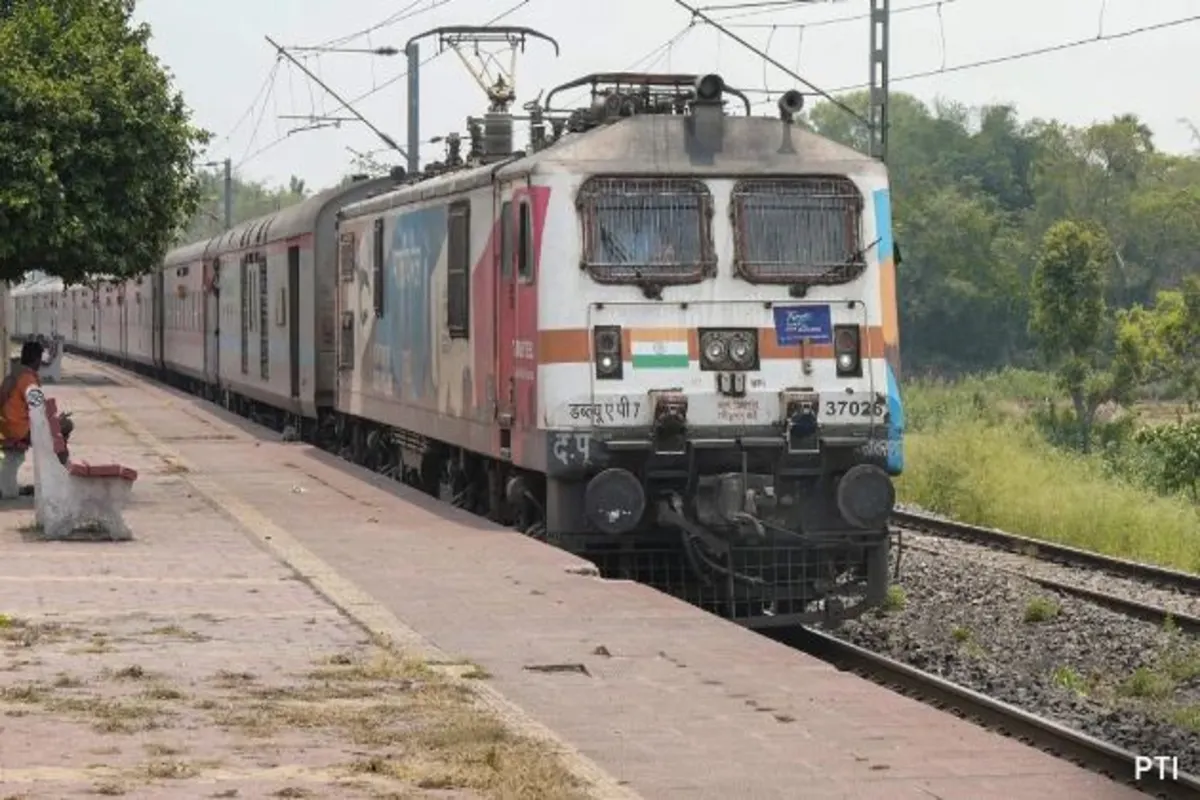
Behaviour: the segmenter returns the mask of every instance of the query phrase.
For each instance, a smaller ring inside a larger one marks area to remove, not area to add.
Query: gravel
[[[849,641],[1140,754],[1178,756],[1181,771],[1200,772],[1200,732],[1200,695],[1200,639],[1120,615],[1082,600],[1059,595],[1016,575],[993,568],[979,559],[909,550],[904,555],[901,575],[891,608],[848,623],[835,634]],[[1190,712],[1191,728],[1176,724],[1174,718]]]
[[[977,564],[1014,570],[1035,577],[1049,579],[1138,601],[1177,613],[1200,617],[1200,596],[1151,585],[1143,581],[1088,569],[1053,563],[964,541],[902,529],[904,543],[967,559]],[[929,515],[928,511],[914,507],[901,507],[905,511]]]

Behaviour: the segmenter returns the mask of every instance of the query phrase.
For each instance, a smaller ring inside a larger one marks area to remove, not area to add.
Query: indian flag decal
[[[688,329],[643,329],[630,331],[632,365],[634,369],[664,369],[685,368],[689,367]]]

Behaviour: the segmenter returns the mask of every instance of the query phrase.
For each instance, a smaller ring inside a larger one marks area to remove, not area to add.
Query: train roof
[[[164,260],[164,267],[171,267],[273,241],[290,238],[313,232],[320,216],[330,207],[350,198],[358,198],[382,191],[395,185],[395,179],[389,176],[378,178],[363,178],[323,190],[299,202],[262,216],[243,222],[216,236],[177,247],[168,253]]]
[[[884,165],[874,158],[801,127],[767,117],[724,116],[719,146],[713,147],[697,141],[695,116],[646,114],[634,116],[581,133],[565,136],[554,145],[505,165],[498,173],[502,179],[532,172],[611,173],[652,175],[665,173],[703,176],[820,173],[854,176],[887,174]]]
[[[165,255],[163,265],[168,268],[202,259],[210,246],[218,237],[211,237],[172,249]]]
[[[611,174],[636,175],[755,176],[817,174],[886,178],[886,167],[876,159],[804,128],[766,117],[722,116],[723,132],[719,148],[696,147],[693,117],[648,114],[633,116],[579,133],[569,133],[537,153],[519,154],[504,162],[453,170],[426,180],[415,182],[344,207],[343,215],[352,216],[469,190],[489,182],[493,175],[503,181],[539,173]]]
[[[44,293],[50,291],[63,292],[64,284],[60,278],[53,276],[39,275],[27,279],[9,291],[10,298]]]

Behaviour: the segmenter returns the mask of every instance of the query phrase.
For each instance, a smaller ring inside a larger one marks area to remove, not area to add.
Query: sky
[[[798,87],[795,80],[708,25],[689,25],[692,15],[672,0],[206,0],[140,0],[137,16],[153,28],[152,50],[168,68],[200,126],[214,134],[205,159],[232,159],[239,177],[281,185],[295,174],[313,188],[329,186],[353,170],[354,152],[371,154],[385,164],[404,160],[357,120],[308,131],[313,116],[351,116],[298,67],[280,59],[265,35],[287,48],[318,45],[375,27],[340,47],[403,49],[408,38],[443,25],[480,25],[515,7],[500,23],[532,27],[558,40],[562,53],[534,39],[517,58],[517,106],[554,86],[590,72],[628,70],[720,73],[729,85],[745,89],[781,91]],[[1152,127],[1161,150],[1188,153],[1200,148],[1183,119],[1200,126],[1200,92],[1195,90],[1194,60],[1200,49],[1200,21],[992,65],[952,71],[957,66],[1200,15],[1197,0],[892,0],[890,60],[893,90],[909,92],[928,102],[943,98],[973,106],[1011,102],[1023,118],[1052,117],[1080,126],[1132,111]],[[808,81],[828,91],[865,84],[869,67],[869,0],[836,0],[819,3],[689,1]],[[402,147],[406,143],[404,56],[291,51],[306,67],[346,100],[377,90],[352,106]],[[444,149],[430,138],[466,130],[465,117],[486,111],[486,98],[456,53],[448,49],[421,69],[421,162],[442,158]],[[423,60],[438,53],[435,37],[421,42]],[[931,77],[904,79],[907,74],[944,70]],[[508,67],[508,52],[491,47],[504,66]],[[773,102],[756,110],[772,115]]]

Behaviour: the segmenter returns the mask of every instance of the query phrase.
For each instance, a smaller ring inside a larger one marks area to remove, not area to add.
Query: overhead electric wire
[[[433,0],[427,7],[412,10],[417,6],[430,0],[416,0],[383,20],[359,31],[331,39],[314,46],[318,49],[325,48],[334,48],[360,37],[367,36],[376,31],[429,12],[454,0]]]
[[[221,138],[221,142],[228,142],[246,120],[253,114],[265,92],[269,94],[273,89],[280,62],[276,59],[263,82],[260,86],[250,104],[227,134]]]
[[[359,102],[393,85],[408,76],[410,72],[406,69],[366,92],[347,101],[345,105],[335,108],[331,113],[335,114],[342,108]],[[490,25],[511,14],[528,4],[532,0],[519,0],[521,1],[483,24],[485,26]],[[444,54],[446,50],[440,50],[419,63],[419,67],[423,67]]]
[[[777,9],[780,7],[825,4],[820,0],[759,0],[755,2],[745,2],[707,5],[699,7],[699,11],[713,11],[736,10],[755,8]]]
[[[719,21],[725,22],[730,20],[774,14],[788,14],[806,8],[818,5],[828,5],[832,3],[797,2],[792,2],[788,8],[756,7],[751,7],[747,10],[737,11],[730,13],[723,13],[718,16]],[[738,4],[741,8],[747,8],[746,4]],[[707,11],[704,7],[700,11]]]
[[[1200,14],[1143,26],[1114,33],[1102,33],[1089,37],[985,59],[900,75],[891,78],[890,83],[922,79],[1027,59],[1107,41],[1116,40],[1193,23],[1200,22]],[[869,88],[869,83],[857,83],[834,88],[830,92],[843,92]],[[781,94],[782,91],[751,89],[743,89],[748,93],[763,94]],[[765,104],[771,101],[758,101],[755,105]]]
[[[871,15],[870,12],[807,22],[751,23],[727,23],[727,19],[717,19],[731,29],[805,29],[822,27],[869,19]],[[932,8],[938,8],[958,2],[958,0],[933,0],[899,8],[891,9],[889,13],[893,16],[904,13]]]
[[[255,143],[259,129],[266,113],[267,107],[271,100],[274,93],[275,81],[271,80],[268,91],[264,97],[255,122],[245,151],[239,165],[244,162],[246,154]],[[274,78],[280,66],[280,61],[276,60],[271,72],[271,77]]]
[[[810,88],[812,92],[822,97],[860,121],[867,121],[861,114],[835,98],[828,92],[815,85],[733,32],[719,23],[713,20],[697,8],[688,4],[685,0],[673,0],[676,4],[686,9],[693,15],[693,19],[698,17],[722,33],[780,70],[802,84]]]
[[[343,102],[327,113],[333,116],[343,109],[349,109],[353,105],[377,93],[403,79],[409,74],[406,70],[370,90],[358,96]],[[291,131],[278,137],[274,140],[243,159],[238,165],[239,167],[265,152],[277,146],[298,131]],[[491,25],[510,15],[531,2],[531,0],[520,0],[516,4],[487,21],[483,25]],[[419,63],[422,67],[444,54],[446,50],[441,50]],[[440,3],[452,2],[454,0],[435,0]]]
[[[691,21],[668,39],[658,45],[646,54],[632,62],[621,71],[629,72],[641,69],[648,69],[655,65],[662,56],[668,52],[692,31],[696,28],[696,23]],[[573,95],[564,103],[564,107],[571,107],[575,98],[582,97],[582,92]]]

